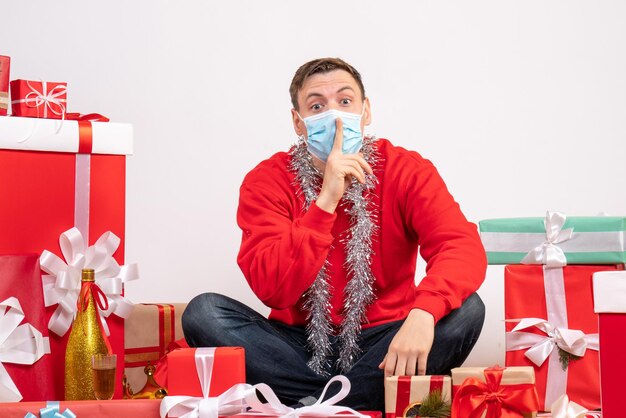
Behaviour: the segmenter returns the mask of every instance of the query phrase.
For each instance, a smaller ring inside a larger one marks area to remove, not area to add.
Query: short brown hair
[[[293,107],[297,110],[299,110],[297,98],[298,93],[307,79],[314,74],[330,72],[336,70],[343,70],[347,72],[355,79],[361,91],[362,99],[365,99],[365,92],[360,73],[352,66],[340,58],[319,58],[308,62],[299,67],[292,80],[289,90]]]

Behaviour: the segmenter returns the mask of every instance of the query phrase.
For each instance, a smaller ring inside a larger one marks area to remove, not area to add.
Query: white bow
[[[31,85],[29,81],[25,81],[31,91],[25,95],[24,99],[13,100],[12,104],[24,103],[29,107],[35,107],[39,110],[41,105],[43,108],[43,118],[48,118],[48,110],[55,115],[60,116],[64,119],[66,111],[65,105],[66,99],[61,97],[66,94],[66,86],[62,85],[58,85],[48,91],[47,82],[41,80],[41,91],[37,90],[37,88]],[[54,109],[56,105],[59,110]]]
[[[265,384],[259,384],[254,386],[255,390],[250,392],[250,396],[246,398],[246,404],[252,408],[249,412],[251,414],[259,413],[273,415],[283,418],[296,418],[304,416],[321,417],[329,417],[341,414],[341,416],[352,416],[362,418],[367,418],[367,415],[362,414],[348,407],[335,405],[340,401],[346,397],[350,391],[351,387],[349,379],[342,375],[337,375],[328,381],[319,399],[312,405],[294,409],[286,406],[280,402],[278,398],[269,386]],[[327,391],[333,382],[338,382],[342,385],[340,391],[336,394],[328,399],[324,400]],[[267,401],[264,405],[257,397],[257,391],[260,392]]]
[[[588,416],[589,411],[580,405],[572,401],[569,401],[568,395],[563,394],[552,404],[551,409],[551,418],[584,418]],[[601,414],[597,414],[598,418]],[[590,413],[595,416],[595,413]]]
[[[544,222],[546,233],[546,241],[531,250],[521,261],[522,264],[542,264],[551,267],[562,267],[568,264],[563,250],[557,245],[572,238],[573,228],[562,230],[566,220],[566,216],[559,212],[552,212],[548,211]]]
[[[525,356],[538,366],[542,365],[555,347],[555,346],[573,355],[580,357],[584,356],[587,349],[598,350],[599,346],[598,334],[585,334],[580,330],[573,330],[565,328],[556,328],[544,319],[536,318],[525,318],[520,320],[517,326],[510,332],[506,333],[506,351],[512,351],[526,349]],[[531,327],[535,327],[543,332],[546,336],[520,331]]]
[[[124,283],[139,278],[137,264],[120,266],[113,256],[120,243],[120,239],[111,232],[106,232],[91,246],[86,248],[83,236],[77,228],[72,228],[60,235],[60,247],[65,261],[49,251],[44,250],[40,258],[41,267],[48,275],[42,275],[45,307],[59,304],[48,324],[49,329],[59,336],[63,336],[71,325],[76,315],[77,301],[81,286],[81,269],[89,268],[95,270],[96,282],[106,295],[109,307],[106,311],[100,311],[100,318],[107,335],[109,331],[104,319],[113,313],[123,318],[128,318],[134,305],[121,295]]]
[[[250,396],[249,392],[255,390],[253,386],[246,384],[236,384],[218,397],[208,397],[208,394],[202,397],[180,396],[167,396],[163,398],[160,407],[160,414],[162,418],[168,417],[193,418],[216,418],[245,412],[246,408],[243,401],[246,397]]]
[[[243,401],[246,397],[250,396],[249,391],[254,391],[253,386],[246,384],[236,384],[227,391],[217,397],[209,397],[215,352],[215,347],[203,347],[196,349],[194,354],[197,372],[203,396],[202,397],[182,396],[167,396],[163,398],[160,407],[160,414],[162,418],[168,417],[193,418],[218,418],[219,415],[232,415],[245,412],[246,408]]]
[[[209,397],[215,351],[214,347],[196,348],[194,356],[203,397],[183,396],[166,396],[162,401],[160,407],[160,418],[170,417],[189,418],[214,418],[243,413],[251,406],[251,410],[247,412],[252,415],[267,414],[284,418],[297,418],[301,416],[327,417],[342,413],[346,413],[359,418],[369,418],[348,407],[336,406],[335,404],[347,396],[350,390],[350,381],[344,376],[336,376],[329,381],[324,389],[320,398],[315,404],[296,409],[285,406],[268,385],[262,383],[253,386],[248,384],[237,384],[222,394],[216,397]],[[342,387],[337,394],[327,400],[323,400],[326,392],[332,383],[338,381]],[[257,395],[258,390],[268,402],[266,403],[261,402]]]
[[[23,398],[2,363],[9,363],[31,365],[37,361],[45,354],[50,353],[49,340],[40,333],[35,327],[28,323],[21,324],[25,316],[18,299],[13,296],[0,303],[0,402],[18,402]]]

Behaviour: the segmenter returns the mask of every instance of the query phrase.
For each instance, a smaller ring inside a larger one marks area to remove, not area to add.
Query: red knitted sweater
[[[387,140],[379,139],[376,144],[380,158],[374,169],[379,181],[371,197],[379,229],[373,240],[372,272],[376,278],[374,285],[376,300],[368,307],[366,327],[406,318],[411,308],[420,308],[431,313],[437,321],[461,304],[463,300],[478,288],[484,279],[486,267],[486,256],[474,224],[468,222],[433,165],[417,153],[394,146]],[[262,162],[246,176],[241,187],[237,221],[243,232],[238,263],[253,291],[262,302],[272,309],[269,318],[293,325],[306,325],[306,312],[302,308],[304,292],[309,288],[329,254],[332,295],[332,321],[335,326],[341,324],[344,288],[347,281],[343,238],[351,220],[341,203],[334,214],[326,213],[313,203],[307,212],[303,210],[303,201],[289,166],[289,154],[281,152]],[[416,259],[419,249],[427,263],[426,275],[416,287],[415,282]]]

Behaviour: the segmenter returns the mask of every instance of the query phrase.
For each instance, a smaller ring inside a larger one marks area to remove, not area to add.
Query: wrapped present
[[[209,387],[208,396],[217,396],[236,384],[245,382],[245,356],[243,347],[214,347],[209,348],[189,348],[177,349],[167,354],[168,370],[168,395],[203,396],[203,376],[209,375],[209,379],[207,383]]]
[[[626,287],[626,271],[609,272],[596,272],[593,277],[594,307],[599,317],[599,329],[601,392],[602,410],[604,418],[616,418],[624,416],[624,408],[621,397],[622,393],[621,380],[626,369],[626,357],[623,352],[626,345]]]
[[[88,417],[109,418],[130,417],[153,418],[159,418],[159,412],[160,400],[108,400],[104,401],[88,400],[89,401],[33,402],[5,403],[0,406],[3,418],[43,418],[47,417],[62,418],[79,418]]]
[[[535,417],[539,407],[535,385],[535,379],[533,367],[513,367],[501,368],[496,366],[491,368],[475,367],[463,367],[452,369],[453,401],[452,408],[452,418],[496,417],[511,418],[524,418]]]
[[[546,218],[520,218],[484,220],[479,222],[480,235],[488,257],[489,264],[542,264],[555,267],[573,264],[616,264],[626,262],[626,217],[599,216],[595,217],[569,217],[557,212],[548,212]]]
[[[414,416],[416,411],[414,411],[429,394],[436,391],[440,392],[442,400],[450,403],[451,399],[451,380],[449,376],[391,376],[385,378],[385,417],[390,418]]]
[[[131,389],[135,394],[145,385],[147,377],[143,370],[149,363],[156,366],[166,354],[170,345],[175,341],[183,338],[181,320],[182,314],[187,304],[181,303],[177,304],[137,304],[125,322],[125,360],[125,373]],[[166,382],[162,382],[157,379],[158,384],[166,386]]]
[[[6,116],[8,112],[9,96],[9,88],[10,66],[10,57],[0,55],[0,116]]]
[[[558,397],[567,393],[572,400],[591,410],[600,407],[597,318],[593,310],[593,302],[591,278],[594,272],[619,269],[623,266],[569,266],[561,268],[552,268],[541,266],[510,265],[505,267],[505,287],[506,349],[506,366],[534,366],[542,410],[547,410]]]
[[[18,79],[10,82],[12,111],[12,116],[29,117],[51,119],[64,119],[66,114],[67,92],[67,84],[63,82],[53,82],[24,80]]]
[[[336,375],[328,381],[319,398],[314,404],[295,409],[281,403],[277,396],[269,386],[265,384],[250,385],[244,384],[235,385],[226,392],[216,398],[195,398],[194,402],[206,403],[203,408],[194,406],[194,409],[188,408],[194,404],[185,405],[183,400],[178,400],[178,404],[172,408],[173,400],[164,399],[161,409],[162,418],[164,410],[175,411],[173,417],[184,416],[185,410],[189,410],[191,416],[198,409],[200,411],[199,418],[208,418],[218,415],[230,415],[238,409],[251,407],[245,414],[233,416],[240,418],[253,416],[254,417],[342,417],[347,418],[354,417],[359,418],[380,417],[379,413],[369,414],[357,411],[345,406],[336,405],[349,394],[351,387],[349,379],[342,375]],[[338,383],[340,387],[338,392],[332,396],[326,398],[327,389],[334,383]]]
[[[155,365],[156,369],[154,374],[154,378],[157,383],[166,388],[168,387],[168,370],[167,353],[177,349],[186,348],[190,348],[185,339],[186,338],[181,338],[170,343],[166,349],[166,356],[161,358]]]
[[[554,418],[602,418],[602,413],[599,411],[590,411],[575,403],[569,400],[568,396],[564,394],[555,401],[550,408],[552,412],[538,414],[537,417]]]
[[[69,247],[79,250],[66,256],[58,266],[61,270],[84,250],[95,245],[98,238],[106,235],[99,245],[106,245],[107,263],[114,259],[118,266],[124,264],[125,202],[125,155],[132,153],[132,129],[131,125],[82,121],[64,121],[61,130],[56,134],[58,120],[0,117],[0,199],[3,203],[0,208],[0,253],[43,253],[44,249],[54,254],[63,254],[58,236],[75,226],[81,234],[84,244],[76,243],[76,234],[72,232]],[[67,332],[63,337],[51,332],[50,341],[55,380],[47,383],[56,388],[57,395],[39,399],[62,399],[63,393],[64,359]],[[123,370],[123,319],[111,315],[108,320],[113,350],[118,354],[118,369]],[[46,310],[46,317],[49,322],[58,310],[57,306],[51,305]],[[119,372],[115,397],[122,397],[121,376]],[[119,239],[115,253],[109,254],[110,244],[116,241],[112,235]],[[119,281],[111,280],[110,285],[119,287]],[[118,292],[122,289],[110,289]]]
[[[53,378],[51,357],[45,354],[49,349],[48,337],[41,285],[38,254],[28,255],[0,255],[0,402],[10,402],[35,400],[55,395],[53,387],[46,383]]]

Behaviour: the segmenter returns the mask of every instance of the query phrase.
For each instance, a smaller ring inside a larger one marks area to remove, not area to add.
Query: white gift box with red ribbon
[[[131,124],[125,123],[95,122],[90,121],[41,119],[20,117],[0,117],[0,149],[7,149],[29,151],[41,151],[98,154],[133,155],[133,128]]]

